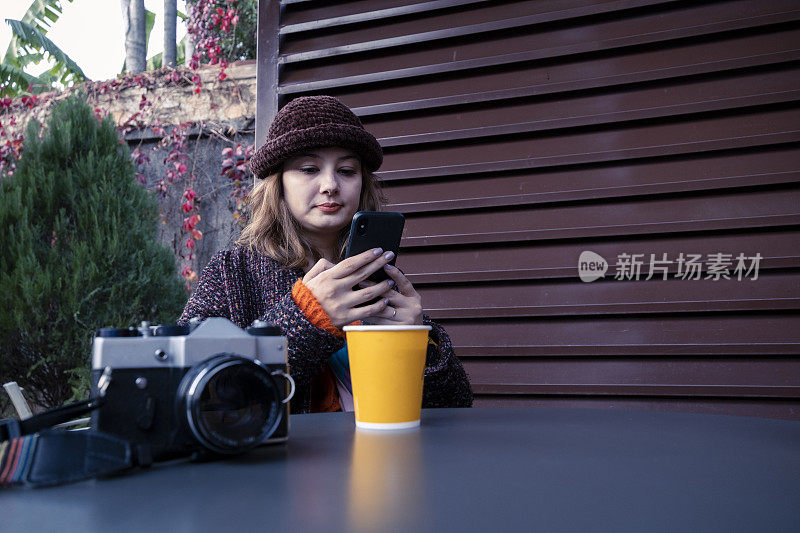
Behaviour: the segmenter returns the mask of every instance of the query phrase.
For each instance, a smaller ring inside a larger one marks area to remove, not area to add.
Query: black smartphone
[[[395,266],[405,221],[403,214],[396,212],[383,212],[359,211],[354,216],[351,224],[349,237],[346,250],[346,257],[350,257],[371,249],[379,247],[386,251],[394,251],[395,257],[388,263]],[[388,279],[388,276],[382,268],[367,279],[377,283]]]

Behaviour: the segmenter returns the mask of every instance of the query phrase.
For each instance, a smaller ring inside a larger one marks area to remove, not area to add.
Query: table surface
[[[352,412],[293,416],[288,444],[260,448],[244,456],[207,463],[177,462],[135,471],[128,475],[53,488],[0,490],[0,530],[7,531],[171,531],[523,531],[800,531],[800,422],[729,416],[655,412],[549,408],[425,409],[420,429],[385,433],[356,430]]]

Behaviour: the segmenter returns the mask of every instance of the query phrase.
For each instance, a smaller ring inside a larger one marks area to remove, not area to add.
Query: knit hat
[[[329,146],[336,146],[354,151],[360,158],[368,171],[373,172],[379,168],[383,160],[383,153],[381,147],[375,137],[365,130],[359,118],[346,106],[336,98],[329,96],[297,97],[281,109],[275,117],[269,129],[266,141],[255,153],[250,160],[250,168],[256,177],[262,179],[280,170],[282,164],[290,157],[304,150]]]

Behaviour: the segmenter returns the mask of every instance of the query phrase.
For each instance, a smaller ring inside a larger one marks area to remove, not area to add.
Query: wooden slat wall
[[[470,375],[478,405],[545,405],[684,410],[800,419],[800,4],[796,0],[730,1],[582,0],[462,1],[367,0],[344,2],[321,0],[261,0],[258,139],[262,139],[275,110],[298,95],[333,94],[353,108],[386,150],[381,176],[393,210],[405,212],[408,222],[399,263],[422,295],[429,314],[446,326]],[[646,274],[651,253],[674,260],[682,253],[762,256],[757,280],[676,279],[674,263],[668,279],[617,281],[613,276],[618,254],[644,254]],[[584,249],[596,252],[612,263],[607,278],[586,284],[578,278],[577,259]]]

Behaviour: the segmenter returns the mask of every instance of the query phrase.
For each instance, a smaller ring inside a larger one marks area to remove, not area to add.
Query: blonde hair
[[[251,250],[260,252],[289,268],[299,268],[303,269],[319,260],[322,256],[303,235],[302,228],[289,211],[284,198],[282,172],[278,172],[265,178],[255,185],[249,196],[247,217],[248,221],[236,243]],[[386,201],[375,175],[365,170],[362,164],[362,182],[358,211],[378,211]],[[350,228],[348,224],[340,232],[337,238],[338,261],[343,259]]]

